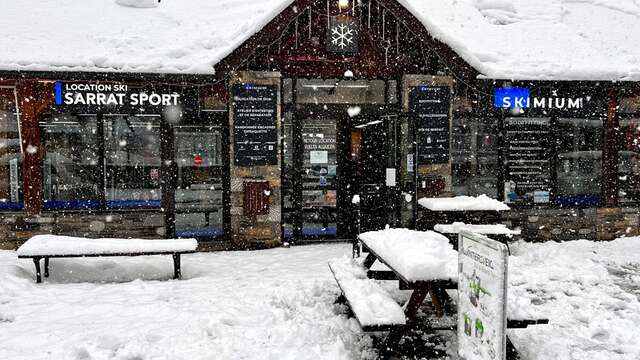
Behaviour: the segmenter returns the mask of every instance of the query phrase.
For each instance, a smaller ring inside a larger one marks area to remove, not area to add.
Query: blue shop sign
[[[495,97],[494,106],[497,108],[524,108],[528,107],[529,103],[530,95],[530,90],[527,88],[496,88],[495,91]]]

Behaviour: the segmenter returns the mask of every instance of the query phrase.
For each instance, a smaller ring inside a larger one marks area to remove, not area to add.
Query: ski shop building
[[[274,246],[293,239],[297,242],[348,239],[357,231],[355,195],[362,197],[361,218],[368,226],[415,226],[419,198],[485,194],[510,205],[502,220],[521,229],[528,240],[569,239],[608,239],[639,234],[640,176],[640,26],[638,5],[625,0],[608,7],[600,1],[553,1],[289,0],[235,1],[186,0],[138,1],[144,8],[119,5],[116,0],[21,1],[3,3],[0,47],[0,247],[13,248],[33,234],[48,233],[94,237],[197,237],[213,248]]]

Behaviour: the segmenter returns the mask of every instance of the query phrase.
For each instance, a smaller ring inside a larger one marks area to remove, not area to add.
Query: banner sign
[[[160,92],[146,88],[131,87],[127,84],[117,83],[75,82],[68,82],[56,81],[54,85],[54,103],[56,107],[67,111],[92,112],[112,111],[117,112],[159,112],[165,107],[180,105],[181,95],[176,92]]]
[[[458,250],[459,254],[458,293],[458,355],[465,360],[506,360],[507,298],[508,272],[508,250],[506,245],[483,236],[464,231],[459,236]]]
[[[505,180],[505,202],[516,203],[544,203],[549,202],[551,186],[551,152],[552,146],[551,123],[549,118],[508,118],[504,120],[505,142],[505,161],[506,165]]]
[[[234,129],[235,165],[241,166],[278,165],[277,145],[278,138],[277,131],[277,113],[278,89],[275,85],[235,84],[232,88],[232,102],[234,118]]]
[[[450,155],[450,87],[438,87],[420,86],[411,89],[409,95],[409,108],[414,120],[416,131],[417,155],[417,165],[444,164],[449,163]]]
[[[533,89],[524,87],[516,87],[514,88],[496,88],[494,92],[493,107],[499,109],[505,109],[518,110],[529,115],[540,114],[547,114],[550,110],[561,116],[590,115],[590,117],[601,115],[607,110],[603,102],[607,98],[596,91],[571,88],[552,88],[546,87]]]

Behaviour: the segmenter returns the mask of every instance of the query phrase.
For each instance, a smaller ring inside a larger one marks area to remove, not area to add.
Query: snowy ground
[[[356,322],[339,313],[333,303],[338,291],[326,264],[327,259],[350,254],[349,244],[295,247],[251,252],[206,253],[185,256],[183,262],[184,281],[173,281],[170,257],[159,257],[52,260],[52,275],[45,284],[36,285],[33,280],[33,264],[29,261],[17,261],[15,252],[0,250],[0,359],[137,359],[363,359],[375,357],[370,338],[361,335]],[[560,244],[518,244],[512,247],[510,296],[530,301],[550,318],[551,325],[509,332],[515,344],[527,359],[639,359],[640,353],[640,238],[604,243],[582,241]]]

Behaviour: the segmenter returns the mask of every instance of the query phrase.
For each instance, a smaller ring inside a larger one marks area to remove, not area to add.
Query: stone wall
[[[115,238],[164,238],[164,214],[158,211],[140,210],[131,211],[90,213],[84,212],[46,212],[39,216],[28,216],[21,213],[0,213],[0,249],[15,249],[32,236],[39,234],[52,234],[96,238],[110,237]]]
[[[556,240],[560,241],[581,239],[598,240],[611,240],[624,236],[640,236],[639,222],[640,218],[640,208],[595,208],[573,209],[552,209],[532,208],[534,209],[513,210],[503,216],[503,222],[511,227],[520,227],[522,231],[522,238],[528,241],[551,241]]]

